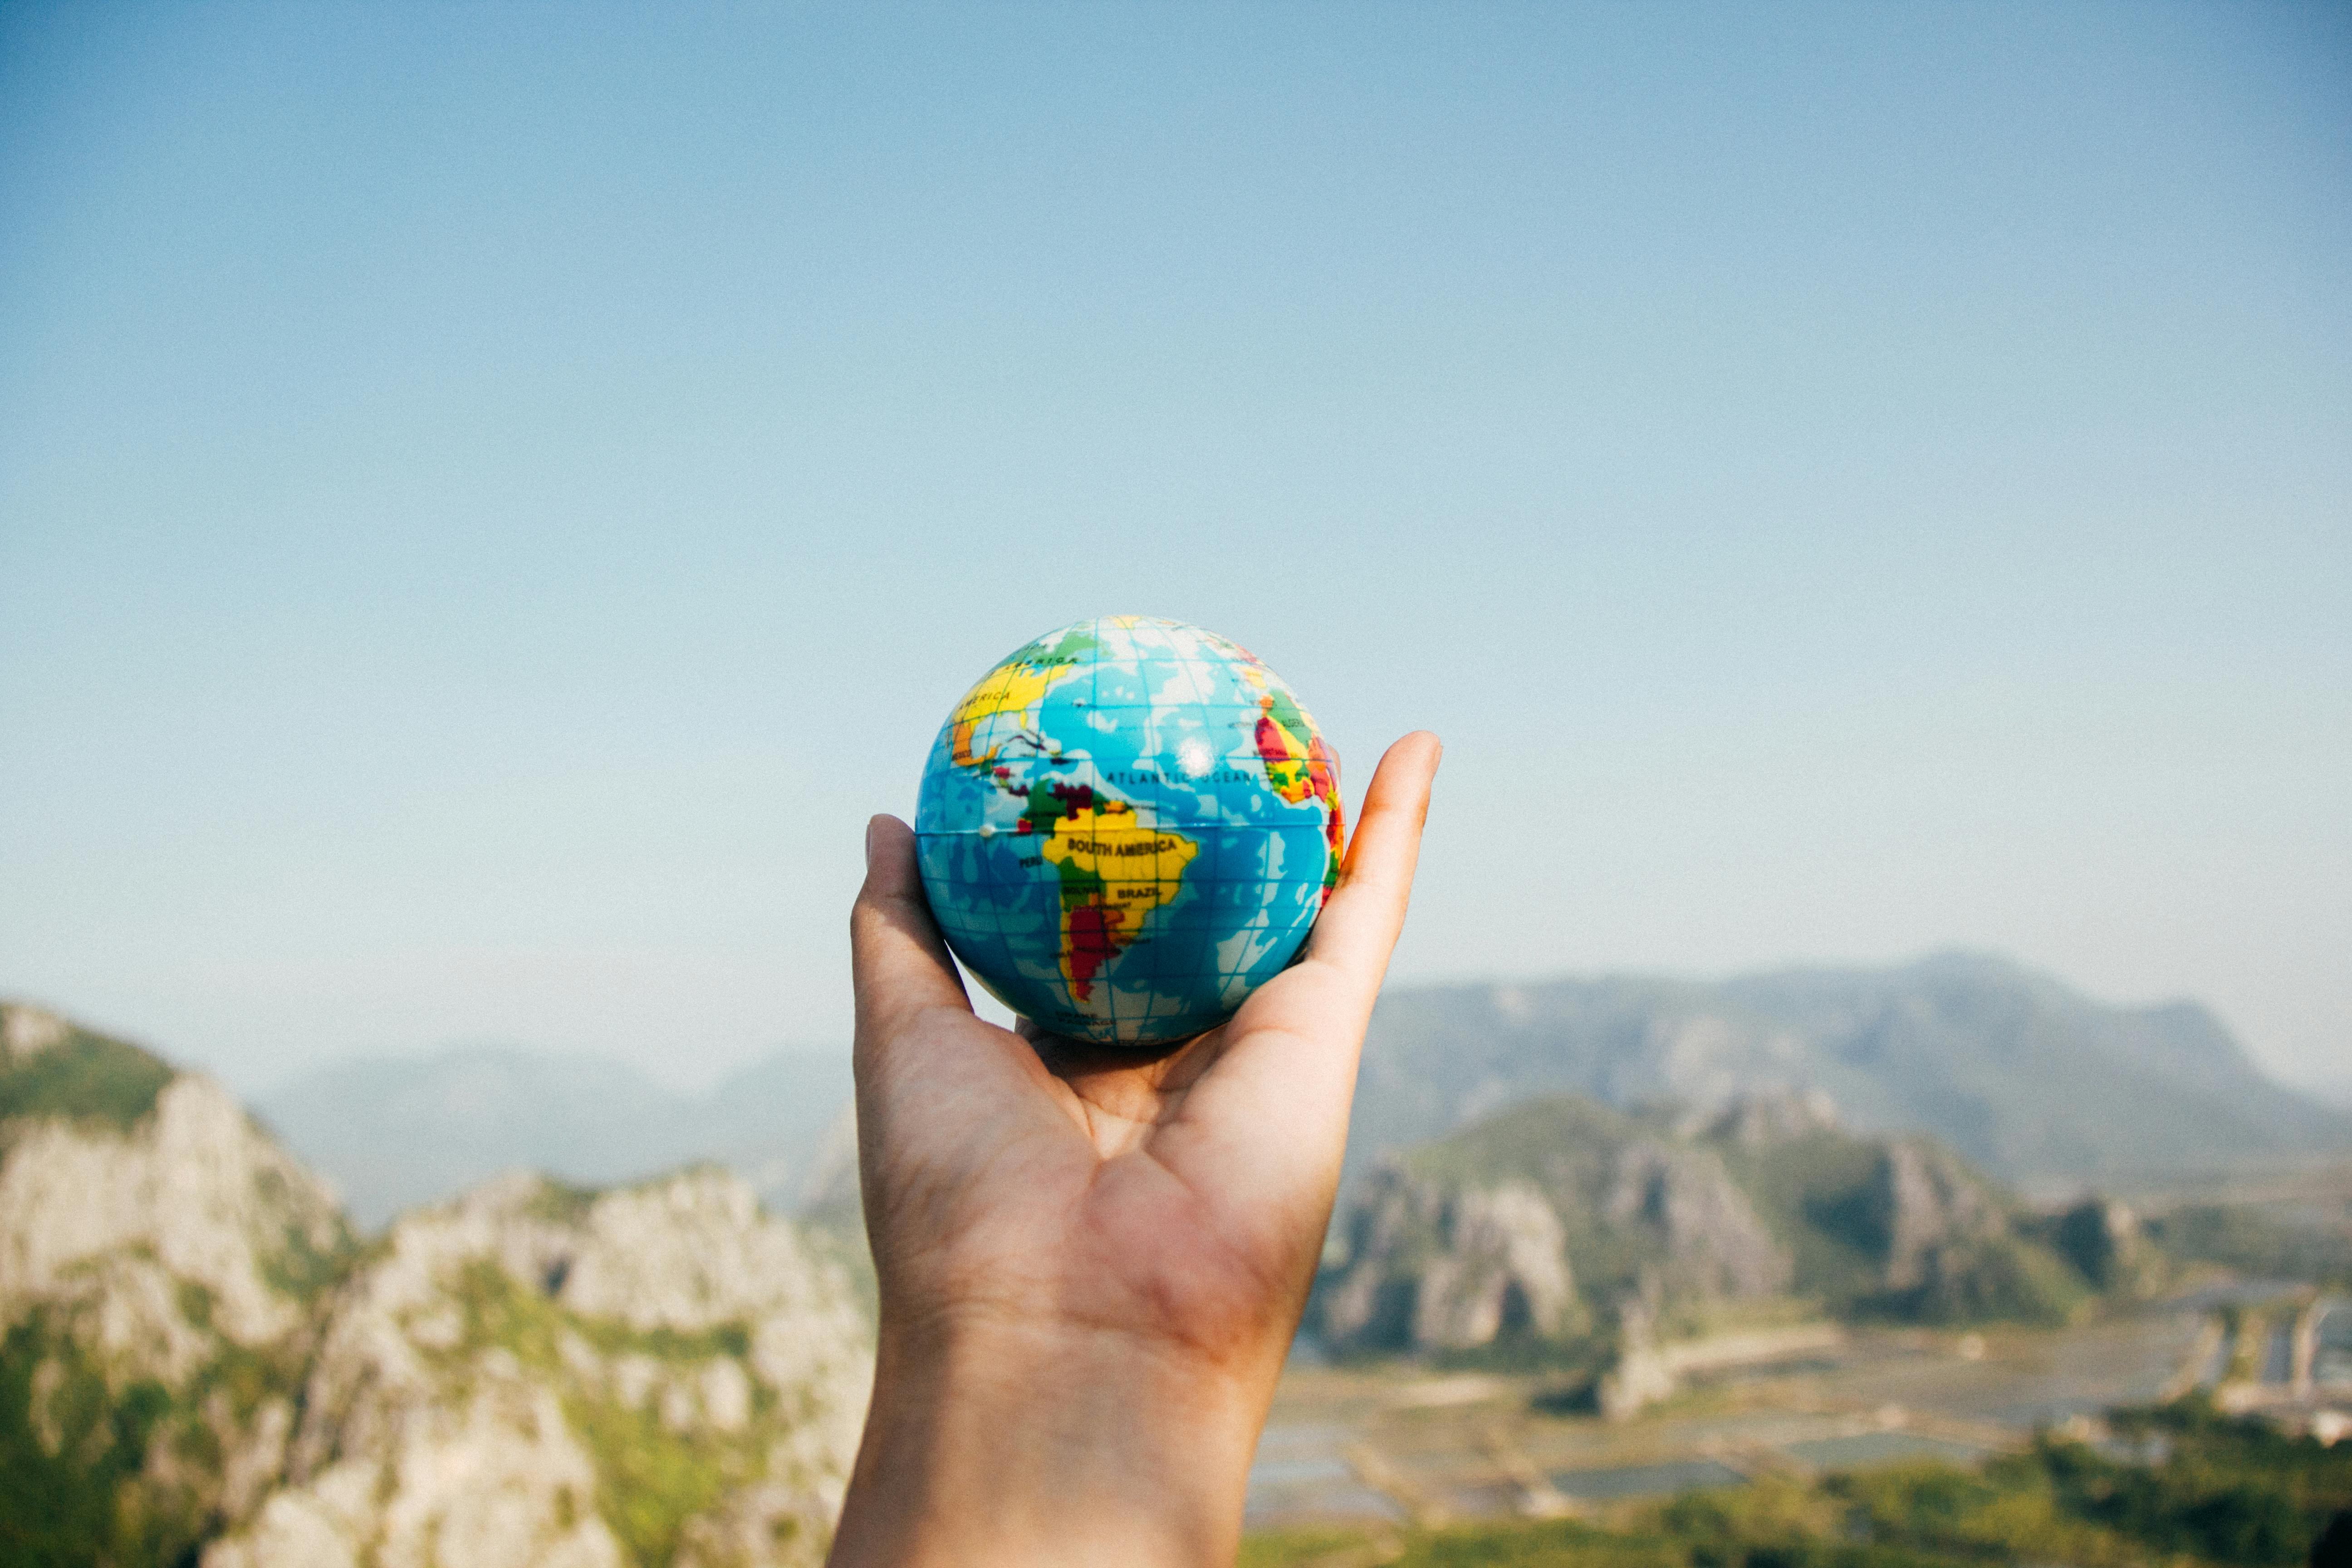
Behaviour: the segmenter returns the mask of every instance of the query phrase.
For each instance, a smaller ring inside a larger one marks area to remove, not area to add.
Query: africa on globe
[[[1115,616],[1080,622],[1034,640],[991,670],[958,702],[934,742],[922,776],[915,823],[922,879],[937,924],[957,958],[1005,1005],[1056,1035],[1139,1047],[1186,1038],[1224,1020],[1254,989],[1295,962],[1338,878],[1343,835],[1338,758],[1288,687],[1248,650],[1202,629],[1168,619]]]

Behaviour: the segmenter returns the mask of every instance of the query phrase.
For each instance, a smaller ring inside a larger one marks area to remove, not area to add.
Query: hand
[[[1095,1047],[993,1026],[976,1018],[927,909],[909,828],[887,816],[868,825],[867,878],[852,916],[860,1177],[881,1297],[877,1375],[867,1426],[832,1552],[834,1564],[1229,1563],[1238,1541],[1248,1464],[1311,1282],[1336,1189],[1362,1037],[1403,917],[1441,745],[1424,731],[1396,742],[1376,770],[1335,889],[1300,963],[1259,988],[1225,1025],[1160,1052]]]

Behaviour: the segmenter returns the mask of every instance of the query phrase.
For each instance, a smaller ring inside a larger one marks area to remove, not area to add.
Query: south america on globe
[[[955,956],[1001,1003],[1055,1035],[1140,1047],[1186,1038],[1224,1020],[1254,989],[1295,962],[1337,879],[1344,836],[1337,757],[1288,686],[1244,647],[1171,619],[1113,616],[1082,622],[1034,639],[989,671],[955,706],[933,743],[922,777],[915,821],[921,876],[935,920]]]

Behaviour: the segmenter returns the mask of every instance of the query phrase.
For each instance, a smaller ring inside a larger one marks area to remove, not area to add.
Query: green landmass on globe
[[[915,824],[922,877],[935,919],[954,954],[1000,1002],[1053,1032],[1097,1042],[1144,1045],[1184,1038],[1227,1018],[1255,988],[1296,961],[1337,878],[1344,836],[1338,758],[1290,688],[1245,648],[1193,626],[1146,616],[1111,616],[1080,622],[1029,642],[979,679],[948,716],[924,767]]]

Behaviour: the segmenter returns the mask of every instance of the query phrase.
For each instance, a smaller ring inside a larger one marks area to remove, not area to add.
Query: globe
[[[1033,640],[984,675],[955,706],[932,745],[921,781],[915,823],[922,879],[937,924],[958,959],[998,1001],[1051,1032],[1088,1041],[1141,1046],[1186,1038],[1227,1018],[1254,989],[1295,962],[1337,879],[1343,834],[1338,759],[1288,686],[1243,647],[1171,619],[1115,616],[1081,622]]]

